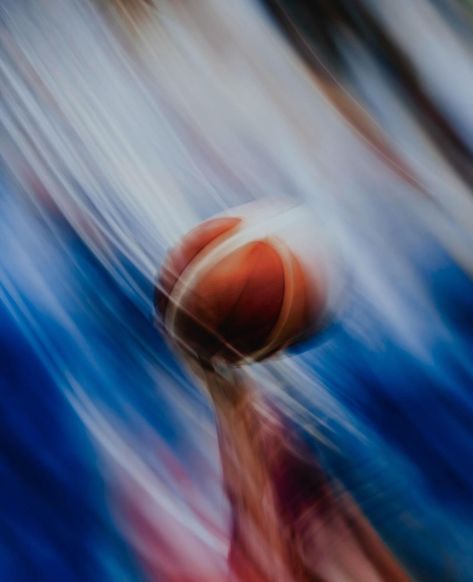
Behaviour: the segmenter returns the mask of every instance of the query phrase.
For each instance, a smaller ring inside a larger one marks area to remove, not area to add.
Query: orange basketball
[[[302,339],[315,329],[325,301],[323,280],[307,276],[306,270],[296,254],[282,238],[271,234],[271,228],[260,229],[243,217],[222,217],[209,220],[196,227],[169,253],[159,276],[156,291],[156,305],[165,330],[184,352],[207,362],[218,360],[235,363],[262,359]]]

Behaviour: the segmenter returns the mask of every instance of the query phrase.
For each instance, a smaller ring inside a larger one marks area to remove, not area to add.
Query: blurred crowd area
[[[0,378],[2,389],[0,432],[0,580],[137,580],[211,582],[233,580],[228,563],[232,509],[223,489],[214,409],[156,328],[152,289],[167,249],[200,220],[243,203],[285,197],[301,205],[336,238],[346,283],[332,323],[299,353],[253,366],[249,372],[265,399],[301,439],[328,478],[354,499],[380,537],[412,579],[429,582],[473,580],[472,454],[473,232],[472,168],[473,126],[472,4],[465,0],[115,0],[0,0]]]

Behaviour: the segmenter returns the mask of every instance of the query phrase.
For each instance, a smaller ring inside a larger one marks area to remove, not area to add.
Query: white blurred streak
[[[31,133],[37,148],[55,172],[60,171],[63,184],[73,177],[81,186],[81,194],[69,187],[66,191],[70,200],[83,207],[82,197],[90,198],[98,212],[90,220],[98,221],[108,237],[152,278],[164,246],[184,232],[200,217],[238,200],[290,194],[305,198],[318,211],[322,206],[325,214],[333,214],[337,196],[340,202],[336,212],[363,204],[353,180],[350,159],[362,156],[369,165],[371,155],[356,140],[325,98],[319,94],[291,52],[261,18],[261,14],[246,2],[234,3],[231,9],[217,2],[200,3],[196,11],[191,4],[160,4],[141,33],[140,69],[101,23],[101,17],[89,4],[38,2],[32,10],[43,27],[23,17],[26,10],[13,9],[7,45],[14,43],[30,69],[31,79],[17,79],[18,70],[2,69],[11,96],[7,99],[15,120]],[[428,191],[451,208],[456,218],[471,228],[472,204],[463,186],[449,173],[419,133],[413,136],[411,119],[402,124],[402,150],[420,173]],[[54,107],[41,110],[33,94],[36,90],[34,78],[40,78],[49,99],[54,99]],[[74,27],[65,29],[59,23],[74,21]],[[56,198],[63,208],[66,203],[61,192]],[[344,177],[339,172],[340,158],[344,160]],[[210,158],[202,160],[202,151],[208,150]],[[38,131],[34,131],[28,119],[34,119]],[[52,127],[51,116],[57,119]],[[8,118],[10,132],[14,131]]]
[[[163,519],[168,522],[171,517],[173,522],[193,535],[218,556],[224,558],[228,547],[222,536],[212,535],[193,514],[183,500],[167,487],[164,486],[160,478],[153,473],[136,453],[123,439],[119,431],[114,430],[108,420],[102,416],[88,396],[80,386],[75,385],[69,397],[72,405],[86,426],[111,458],[122,470],[122,471],[144,491],[154,506],[153,510]],[[171,488],[175,488],[174,482]]]
[[[386,0],[364,0],[378,17],[412,62],[420,79],[430,94],[447,114],[451,122],[473,148],[473,112],[471,106],[471,96],[473,92],[473,61],[472,57],[473,45],[471,36],[461,35],[458,27],[449,26],[449,22],[442,17],[442,13],[434,4],[424,0],[401,0],[395,4]]]

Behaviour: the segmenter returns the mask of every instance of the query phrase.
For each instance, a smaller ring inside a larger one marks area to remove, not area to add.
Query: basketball
[[[307,253],[300,253],[300,244],[290,244],[296,239],[301,240],[300,223],[292,217],[291,210],[250,206],[233,215],[217,217],[203,222],[186,235],[169,253],[161,270],[156,287],[155,304],[165,331],[184,353],[209,363],[218,360],[235,364],[261,360],[305,338],[317,329],[326,303],[326,284],[322,269],[307,268]]]

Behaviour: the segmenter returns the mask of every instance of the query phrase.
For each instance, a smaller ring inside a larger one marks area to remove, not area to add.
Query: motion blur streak
[[[127,0],[0,0],[0,319],[2,400],[0,430],[0,579],[5,580],[138,580],[212,582],[252,579],[240,567],[231,529],[236,509],[227,499],[214,413],[205,393],[156,329],[153,299],[155,277],[168,249],[199,221],[240,204],[283,197],[297,203],[334,239],[343,284],[331,323],[299,352],[251,366],[247,373],[262,400],[262,432],[282,417],[278,430],[302,441],[304,454],[344,498],[350,498],[410,578],[426,581],[473,581],[473,409],[471,393],[473,382],[473,200],[471,191],[473,135],[472,5],[463,0],[232,0]],[[319,566],[320,579],[368,581],[355,575]],[[298,494],[296,481],[285,489],[289,508]]]

